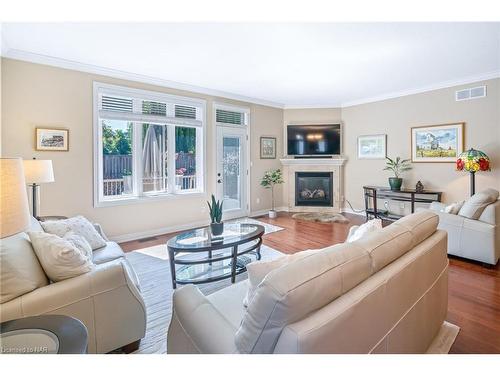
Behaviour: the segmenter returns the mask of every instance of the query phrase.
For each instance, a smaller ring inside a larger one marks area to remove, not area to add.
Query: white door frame
[[[218,153],[219,141],[218,143],[219,134],[218,129],[223,128],[244,129],[246,135],[242,138],[243,144],[242,143],[243,151],[242,156],[244,156],[246,169],[245,182],[243,185],[243,193],[246,201],[244,207],[236,212],[227,212],[223,214],[223,219],[228,220],[239,217],[248,216],[250,212],[251,203],[250,198],[250,192],[251,170],[252,165],[250,147],[250,107],[241,107],[221,102],[214,102],[212,108],[212,118],[214,126],[213,135],[214,133],[215,167],[214,175],[215,179],[215,195],[218,196],[219,190],[217,180],[217,175],[219,168]],[[245,125],[234,125],[221,123],[217,122],[216,115],[216,109],[222,109],[231,111],[240,112],[245,114]]]
[[[241,179],[240,190],[242,207],[241,208],[223,212],[223,219],[226,220],[241,217],[248,216],[249,212],[249,200],[250,196],[249,183],[250,179],[249,164],[249,156],[248,127],[216,124],[216,167],[215,171],[216,175],[216,195],[217,199],[222,199],[222,195],[223,183],[218,183],[219,178],[223,177],[221,169],[222,159],[222,139],[225,134],[232,135],[240,137],[241,147],[241,160],[240,173]],[[221,172],[221,176],[217,175]]]

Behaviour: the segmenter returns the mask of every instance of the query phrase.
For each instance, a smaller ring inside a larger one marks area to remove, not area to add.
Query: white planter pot
[[[277,218],[277,212],[273,210],[270,210],[269,213],[269,218],[273,219]]]

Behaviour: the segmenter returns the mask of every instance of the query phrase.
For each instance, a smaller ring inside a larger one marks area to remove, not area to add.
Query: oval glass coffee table
[[[230,278],[233,284],[237,275],[246,271],[246,265],[253,260],[261,260],[260,249],[265,228],[257,224],[247,224],[225,223],[223,235],[215,237],[211,236],[210,227],[191,230],[184,232],[172,238],[167,242],[173,287],[175,289],[178,284],[199,284],[213,282]]]

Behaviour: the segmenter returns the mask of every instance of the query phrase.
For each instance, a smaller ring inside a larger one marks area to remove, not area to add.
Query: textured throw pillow
[[[42,222],[40,222],[45,232],[57,235],[57,236],[62,237],[67,233],[71,231],[78,235],[82,236],[90,245],[93,250],[106,246],[106,242],[103,238],[97,231],[91,222],[82,216],[77,216],[68,219]]]
[[[379,230],[382,229],[382,223],[381,219],[373,219],[359,226],[359,228],[353,233],[352,233],[346,241],[348,243],[358,240],[363,237],[367,234],[371,232],[374,232]]]
[[[310,255],[321,250],[306,250],[294,254],[286,255],[276,259],[267,261],[259,261],[250,263],[246,266],[248,277],[248,290],[243,302],[244,307],[248,307],[255,294],[256,291],[259,285],[270,272],[292,262]]]
[[[57,282],[66,279],[75,277],[88,272],[92,270],[94,266],[85,253],[80,250],[70,242],[53,234],[41,232],[27,232],[39,261],[50,280]]]
[[[489,204],[493,203],[497,200],[499,196],[499,191],[492,189],[487,189],[482,191],[475,194],[466,201],[458,213],[461,216],[472,219],[478,219],[481,215],[484,210]]]
[[[465,201],[460,201],[462,202],[456,202],[446,206],[443,210],[443,212],[455,215],[457,215],[462,207],[464,205]]]
[[[74,232],[70,231],[65,234],[63,238],[77,248],[86,257],[89,262],[93,263],[92,259],[93,259],[92,249],[90,245],[87,240],[83,237],[74,233]]]

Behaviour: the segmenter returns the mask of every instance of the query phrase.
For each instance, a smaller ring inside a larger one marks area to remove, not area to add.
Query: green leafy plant
[[[383,170],[388,170],[393,172],[396,178],[400,178],[401,174],[407,171],[412,169],[409,159],[402,159],[398,156],[394,160],[388,157],[386,157],[386,166]]]
[[[271,189],[272,197],[272,210],[274,211],[275,207],[274,198],[274,186],[277,185],[281,184],[285,181],[283,181],[282,173],[280,169],[275,169],[277,170],[272,170],[265,172],[260,184],[265,188],[267,189]]]
[[[221,223],[222,219],[222,212],[223,202],[215,199],[215,197],[212,193],[211,198],[211,204],[208,200],[207,203],[209,208],[209,212],[211,220],[211,223]]]

